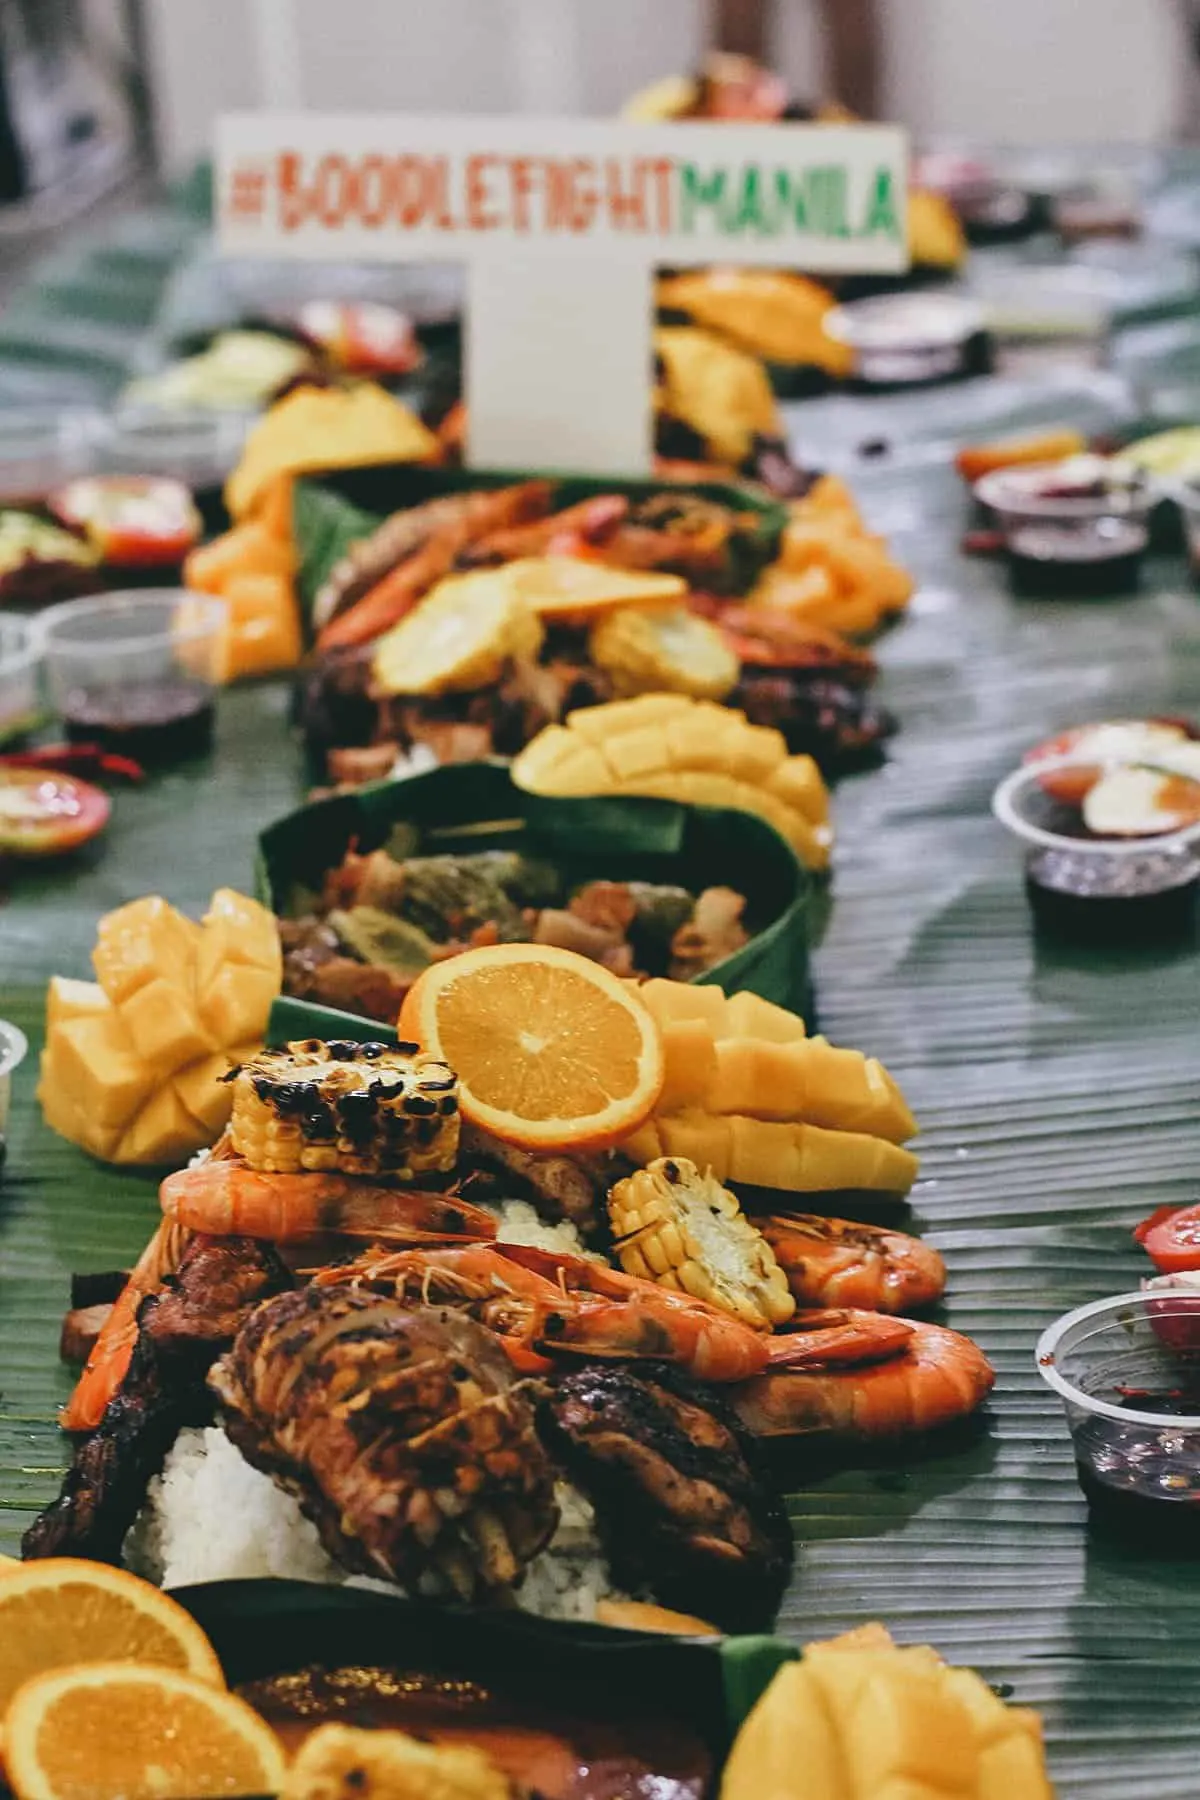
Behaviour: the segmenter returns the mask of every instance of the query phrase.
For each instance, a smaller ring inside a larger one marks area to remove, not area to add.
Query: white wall
[[[943,134],[1009,143],[1148,142],[1171,134],[1177,123],[1184,89],[1179,63],[1186,58],[1180,9],[1173,0],[879,0],[884,27],[888,113],[929,135]]]
[[[293,0],[305,104],[330,108],[499,111],[548,109],[556,92],[562,110],[610,113],[631,89],[695,61],[707,28],[707,0]],[[885,113],[924,135],[960,135],[1011,142],[1151,141],[1175,129],[1182,91],[1183,30],[1175,0],[879,0],[885,31]],[[159,102],[160,136],[169,161],[178,167],[208,148],[215,113],[261,102],[261,83],[253,0],[145,0]],[[813,0],[780,0],[776,55],[796,92],[809,96],[823,91],[824,66]]]

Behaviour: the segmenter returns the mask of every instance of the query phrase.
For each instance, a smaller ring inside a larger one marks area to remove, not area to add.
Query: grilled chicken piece
[[[463,1315],[431,1308],[407,1311],[396,1303],[357,1289],[313,1287],[277,1298],[255,1312],[210,1377],[229,1435],[249,1461],[296,1497],[332,1556],[354,1571],[398,1581],[420,1592],[449,1591],[468,1601],[511,1586],[552,1535],[557,1523],[552,1471],[537,1436],[528,1385],[517,1381],[494,1335]]]
[[[609,1186],[629,1165],[617,1165],[610,1156],[550,1155],[529,1152],[501,1142],[465,1120],[461,1129],[459,1167],[464,1173],[459,1189],[463,1198],[483,1203],[508,1199],[529,1201],[543,1218],[553,1221],[567,1218],[587,1237],[606,1217],[605,1203]]]
[[[703,1614],[731,1632],[764,1629],[771,1623],[790,1572],[793,1550],[790,1527],[780,1498],[760,1475],[751,1441],[713,1390],[668,1367],[648,1364],[620,1367],[592,1364],[562,1375],[538,1410],[539,1427],[553,1457],[593,1502],[616,1582],[635,1591],[648,1590],[666,1606]]]
[[[21,1549],[26,1559],[68,1555],[119,1564],[123,1541],[143,1503],[150,1479],[158,1473],[180,1429],[209,1422],[213,1408],[204,1382],[212,1362],[230,1344],[245,1319],[261,1301],[289,1286],[291,1278],[269,1245],[240,1237],[212,1238],[197,1235],[187,1247],[178,1270],[159,1293],[146,1298],[138,1313],[139,1333],[128,1371],[97,1429],[80,1441],[60,1494],[26,1532]]]

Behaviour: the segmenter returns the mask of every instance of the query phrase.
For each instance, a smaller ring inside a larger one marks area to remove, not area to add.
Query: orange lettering
[[[659,158],[649,162],[648,167],[654,181],[657,201],[657,229],[664,234],[672,230],[672,207],[674,188],[673,180],[674,164],[671,158]]]
[[[497,156],[489,154],[474,154],[468,157],[466,164],[466,203],[468,228],[478,231],[486,231],[496,228],[499,222],[495,213],[488,210],[490,196],[487,185],[488,173],[500,160]]]
[[[307,208],[301,179],[301,158],[295,151],[280,152],[277,159],[276,184],[279,201],[279,219],[283,229],[290,231],[298,228],[304,221]]]
[[[438,230],[445,232],[453,232],[457,230],[457,223],[450,210],[449,195],[449,166],[446,157],[440,156],[430,166],[430,175],[433,199],[436,203],[436,217],[434,222]]]
[[[526,157],[514,157],[510,162],[513,208],[513,225],[518,232],[527,232],[530,228],[529,197],[533,189],[533,159]]]
[[[573,200],[571,225],[574,232],[586,232],[592,227],[599,204],[599,197],[595,166],[591,159],[575,158],[571,165]]]
[[[646,231],[644,165],[640,158],[634,163],[628,187],[624,186],[622,165],[617,158],[609,158],[606,163],[606,195],[610,222],[615,230]]]
[[[363,224],[375,228],[383,225],[389,208],[390,190],[388,166],[382,157],[372,153],[364,159],[358,168],[355,193],[356,209]]]
[[[403,229],[413,229],[423,220],[429,206],[427,167],[423,159],[407,153],[397,159],[394,170],[395,196],[395,208],[398,222]]]

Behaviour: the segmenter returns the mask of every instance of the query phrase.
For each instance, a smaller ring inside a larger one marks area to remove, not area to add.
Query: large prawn
[[[972,1414],[989,1395],[996,1376],[985,1355],[969,1337],[934,1324],[893,1318],[881,1321],[878,1314],[848,1309],[798,1314],[788,1332],[773,1341],[770,1369],[740,1385],[731,1398],[744,1424],[759,1436],[787,1436],[814,1433],[852,1441],[887,1439],[930,1430]],[[884,1323],[901,1334],[890,1350],[880,1357],[868,1322]]]
[[[761,1217],[754,1219],[787,1276],[790,1290],[801,1305],[858,1308],[894,1314],[907,1312],[938,1300],[945,1288],[946,1270],[941,1254],[913,1236],[894,1230],[813,1215],[796,1214]]]
[[[89,1431],[99,1425],[108,1404],[124,1380],[138,1335],[137,1316],[142,1301],[160,1289],[167,1278],[176,1271],[193,1233],[179,1224],[164,1219],[146,1246],[106,1318],[75,1387],[60,1414],[60,1425],[66,1431]]]
[[[495,1236],[495,1216],[450,1194],[375,1184],[361,1177],[329,1172],[274,1173],[254,1171],[238,1160],[214,1158],[166,1177],[159,1190],[164,1216],[178,1224],[215,1236],[242,1235],[283,1244],[301,1243],[329,1234],[403,1246],[431,1245],[467,1239],[489,1239]]]
[[[440,1250],[391,1253],[375,1248],[347,1263],[320,1271],[315,1278],[320,1285],[347,1283],[385,1292],[407,1303],[461,1305],[500,1336],[515,1365],[524,1372],[549,1371],[558,1357],[659,1360],[680,1364],[701,1379],[719,1383],[743,1381],[789,1359],[789,1344],[807,1361],[811,1347],[756,1331],[711,1305],[585,1258],[531,1247],[496,1243]],[[896,1348],[905,1335],[894,1322],[864,1313],[858,1332],[860,1354],[871,1344],[880,1356]]]

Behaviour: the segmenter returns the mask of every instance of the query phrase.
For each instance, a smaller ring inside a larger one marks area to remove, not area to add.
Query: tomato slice
[[[112,807],[108,796],[92,784],[66,776],[37,769],[6,766],[0,768],[0,854],[32,859],[69,853],[100,833],[108,822]]]
[[[1059,757],[1094,754],[1101,760],[1096,764],[1056,770],[1045,775],[1040,783],[1044,791],[1065,805],[1081,806],[1090,788],[1100,779],[1105,762],[1153,762],[1155,753],[1185,743],[1191,734],[1183,722],[1163,719],[1124,720],[1094,722],[1069,729],[1033,747],[1022,759],[1028,764]]]
[[[301,332],[324,348],[336,364],[348,373],[397,376],[409,373],[420,364],[424,357],[409,317],[394,308],[372,302],[346,302],[314,299],[301,307],[297,316]]]
[[[1162,1206],[1136,1227],[1132,1236],[1145,1250],[1160,1272],[1167,1273],[1200,1269],[1200,1203],[1185,1207]]]
[[[167,477],[100,475],[81,477],[65,485],[51,497],[51,507],[61,521],[85,533],[89,541],[104,562],[124,567],[163,567],[179,564],[201,536],[202,522],[186,485]]]

